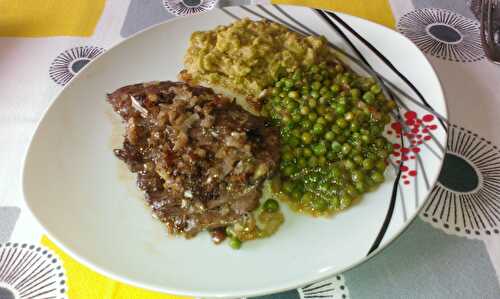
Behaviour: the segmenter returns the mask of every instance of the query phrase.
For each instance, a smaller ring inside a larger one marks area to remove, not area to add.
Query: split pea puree
[[[279,78],[288,72],[292,72],[299,67],[306,66],[322,62],[333,62],[337,61],[325,38],[312,36],[305,37],[291,31],[282,25],[267,21],[253,21],[249,19],[243,19],[226,26],[218,26],[215,30],[202,32],[194,32],[191,37],[189,48],[185,57],[185,66],[194,83],[205,82],[212,86],[219,86],[240,94],[255,97],[259,96],[264,89],[270,86]]]

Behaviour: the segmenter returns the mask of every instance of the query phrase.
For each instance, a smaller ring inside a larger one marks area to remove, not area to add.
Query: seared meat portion
[[[137,186],[146,193],[145,197],[155,216],[165,224],[171,234],[182,234],[188,238],[194,236],[203,229],[221,228],[243,220],[259,206],[262,183],[276,169],[279,158],[279,134],[277,130],[269,126],[265,119],[251,115],[229,99],[216,94],[211,89],[182,83],[166,81],[125,86],[108,95],[108,101],[122,118],[126,125],[126,132],[122,148],[115,151],[116,156],[127,164],[130,170],[137,174]]]

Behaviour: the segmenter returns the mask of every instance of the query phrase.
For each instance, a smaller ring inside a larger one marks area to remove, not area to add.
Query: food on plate
[[[281,24],[265,20],[259,21],[253,21],[249,19],[243,19],[226,26],[219,26],[213,30],[194,32],[191,36],[189,47],[185,56],[185,70],[181,74],[181,78],[188,81],[222,87],[229,90],[256,100],[266,88],[273,84],[277,79],[301,66],[323,62],[336,62],[336,58],[324,37],[308,36],[303,36],[291,31]]]
[[[122,148],[115,150],[116,156],[125,162],[137,176],[138,187],[145,192],[147,202],[156,217],[166,225],[170,233],[193,237],[203,230],[209,229],[216,244],[230,236],[229,245],[236,249],[245,241],[269,236],[276,232],[284,220],[277,199],[288,203],[292,210],[316,216],[330,215],[348,207],[365,193],[375,189],[382,183],[392,145],[383,135],[384,128],[391,120],[390,113],[396,106],[394,100],[386,99],[380,86],[372,79],[359,75],[340,62],[324,37],[302,36],[275,22],[243,19],[226,26],[219,26],[215,30],[193,33],[185,59],[185,68],[178,77],[187,83],[165,81],[124,86],[108,96],[108,100],[126,124],[126,133]],[[261,201],[264,184],[272,197]],[[212,88],[221,90],[232,97],[219,95]],[[234,95],[246,99],[237,103]]]
[[[259,114],[271,118],[280,129],[281,157],[279,172],[272,180],[272,190],[278,198],[288,203],[295,210],[316,216],[328,215],[348,207],[363,194],[374,189],[383,182],[388,156],[392,150],[391,145],[383,135],[384,128],[390,121],[390,113],[395,107],[394,101],[385,98],[380,87],[373,79],[360,76],[341,63],[324,37],[301,35],[280,24],[269,21],[255,21],[243,19],[226,26],[219,26],[212,31],[193,32],[185,59],[185,69],[179,77],[190,82],[199,82],[211,87],[221,87],[245,96]]]
[[[361,77],[339,63],[324,63],[303,66],[283,75],[274,82],[274,87],[270,88],[266,103],[263,108],[263,114],[271,117],[281,128],[281,150],[280,177],[273,179],[273,190],[295,210],[315,215],[327,215],[346,208],[363,194],[374,189],[383,182],[388,156],[392,151],[392,144],[383,136],[384,128],[391,120],[389,113],[396,107],[394,101],[385,98],[380,87],[370,78]]]
[[[145,192],[146,201],[153,211],[153,215],[167,226],[169,233],[183,235],[187,238],[195,237],[200,231],[207,229],[211,231],[214,242],[222,242],[229,234],[231,247],[238,248],[242,241],[269,236],[275,232],[284,220],[276,201],[260,206],[263,181],[273,174],[279,163],[279,131],[271,126],[266,119],[251,115],[226,97],[217,94],[208,88],[177,82],[164,81],[125,86],[108,95],[108,100],[116,113],[120,115],[126,126],[126,130],[122,148],[115,150],[116,156],[127,164],[131,172],[137,173],[137,186]]]

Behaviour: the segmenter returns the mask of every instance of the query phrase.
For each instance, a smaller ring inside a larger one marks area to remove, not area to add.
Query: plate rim
[[[275,287],[265,287],[254,291],[250,290],[246,291],[217,293],[196,291],[183,288],[182,289],[141,282],[130,279],[113,271],[105,269],[77,253],[56,238],[52,231],[45,227],[39,216],[36,215],[26,195],[27,161],[32,150],[34,140],[39,131],[41,126],[49,112],[60,99],[63,92],[82,77],[86,75],[84,71],[90,66],[99,61],[113,49],[134,38],[148,31],[185,18],[193,18],[216,10],[223,11],[226,7],[214,7],[216,8],[191,16],[180,16],[161,22],[140,30],[115,44],[82,68],[52,99],[50,103],[45,109],[37,123],[24,154],[21,167],[20,184],[23,199],[30,213],[43,229],[51,241],[79,263],[88,268],[111,279],[136,287],[167,294],[211,298],[226,298],[258,296],[277,293],[301,287],[324,280],[352,269],[368,261],[379,254],[397,239],[410,227],[425,205],[433,188],[437,184],[439,175],[444,163],[444,156],[439,162],[439,170],[434,177],[430,179],[429,189],[425,197],[413,216],[408,218],[406,222],[389,238],[375,250],[361,259],[344,268],[332,271],[331,269],[323,272],[316,271],[306,280],[295,281],[290,280]],[[401,33],[386,26],[364,18],[328,9],[321,9],[327,11],[331,11],[344,18],[368,23],[372,26],[379,27],[386,31],[390,31],[410,44],[418,50],[420,56],[427,62],[435,76],[444,105],[442,114],[449,118],[449,106],[442,82],[435,68],[424,53],[410,40]],[[305,9],[313,9],[313,7],[291,4],[279,4],[280,8],[290,6]],[[446,130],[440,143],[446,149],[448,133]],[[257,4],[239,6],[252,7],[257,7]],[[268,7],[275,6],[276,4],[262,5]]]

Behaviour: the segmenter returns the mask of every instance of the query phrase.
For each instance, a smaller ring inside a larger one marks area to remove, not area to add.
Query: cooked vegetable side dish
[[[314,215],[326,215],[350,206],[352,202],[363,194],[375,188],[384,181],[384,172],[386,168],[386,159],[392,151],[392,145],[382,135],[385,125],[390,122],[389,112],[396,106],[393,101],[385,99],[379,86],[375,84],[372,79],[363,78],[344,68],[341,64],[331,65],[326,63],[297,69],[277,80],[264,107],[263,114],[271,116],[281,128],[282,153],[280,168],[281,177],[276,177],[273,181],[273,190],[294,209]]]
[[[126,133],[122,148],[115,150],[116,156],[125,162],[131,171],[137,174],[138,187],[146,193],[146,200],[156,218],[166,224],[169,232],[191,238],[206,229],[210,231],[214,242],[219,243],[228,237],[230,247],[238,249],[244,241],[271,236],[276,232],[284,220],[279,201],[285,202],[295,211],[317,216],[327,216],[348,207],[365,193],[373,190],[384,181],[384,174],[392,145],[383,135],[384,128],[391,120],[390,113],[396,106],[395,102],[385,98],[379,85],[372,79],[357,74],[340,62],[324,37],[302,36],[277,23],[244,19],[225,26],[220,26],[211,31],[193,32],[185,58],[185,68],[178,77],[187,83],[165,81],[124,86],[108,96],[108,100],[126,124]],[[226,90],[244,97],[252,106],[252,115],[230,98],[214,92],[212,88]],[[262,200],[263,187],[266,180],[271,193]]]
[[[276,80],[288,72],[294,71],[298,67],[326,61],[333,62],[337,60],[324,37],[302,36],[277,23],[266,21],[252,21],[248,19],[243,19],[226,26],[219,26],[215,30],[202,32],[194,32],[191,37],[190,44],[185,57],[186,72],[195,83],[206,83],[210,85],[218,85],[247,96],[257,97]]]

